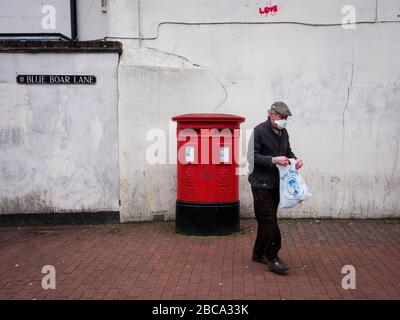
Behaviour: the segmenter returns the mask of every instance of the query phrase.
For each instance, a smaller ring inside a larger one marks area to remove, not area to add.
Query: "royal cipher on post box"
[[[224,235],[239,231],[240,227],[240,213],[238,168],[239,150],[240,124],[246,119],[238,116],[227,114],[203,114],[199,113],[180,115],[172,118],[177,124],[177,188],[176,211],[176,232],[193,235]]]

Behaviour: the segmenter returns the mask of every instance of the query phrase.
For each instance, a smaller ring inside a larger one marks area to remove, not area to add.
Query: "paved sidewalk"
[[[0,228],[0,299],[7,299],[400,299],[400,220],[281,220],[280,224],[284,239],[281,257],[291,265],[293,269],[289,276],[281,276],[265,271],[264,265],[251,261],[252,244],[255,238],[256,220],[241,220],[242,231],[234,235],[223,237],[191,237],[174,234],[174,222],[110,225],[46,227]],[[41,284],[43,275],[41,271],[44,265],[53,265],[56,270],[56,290],[43,290]],[[344,276],[341,272],[344,265],[354,265],[356,272],[356,290],[344,290],[341,285]]]

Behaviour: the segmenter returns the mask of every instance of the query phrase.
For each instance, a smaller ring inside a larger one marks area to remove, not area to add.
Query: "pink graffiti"
[[[278,11],[278,6],[276,5],[272,6],[267,6],[263,8],[261,8],[260,6],[259,11],[261,15],[265,14],[267,16],[270,12],[272,16],[273,15],[277,13]]]

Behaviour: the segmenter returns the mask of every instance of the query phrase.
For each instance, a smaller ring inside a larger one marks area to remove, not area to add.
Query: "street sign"
[[[77,85],[81,84],[82,85],[92,85],[96,84],[96,77],[93,75],[17,75],[16,80],[17,78],[17,83],[22,84],[52,84]]]

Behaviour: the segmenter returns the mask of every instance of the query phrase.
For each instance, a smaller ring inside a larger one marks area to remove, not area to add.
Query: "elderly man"
[[[286,274],[291,268],[279,258],[278,253],[281,248],[281,235],[277,220],[277,210],[280,199],[279,186],[279,171],[276,166],[277,164],[285,166],[289,164],[289,158],[296,158],[296,169],[302,168],[303,164],[302,160],[297,159],[290,146],[288,133],[286,129],[287,121],[288,116],[292,115],[287,105],[283,102],[274,102],[268,112],[268,119],[255,127],[249,146],[247,155],[250,166],[250,172],[249,179],[253,196],[255,214],[258,225],[256,238],[253,250],[253,261],[263,263],[267,265],[269,271],[281,274]]]

